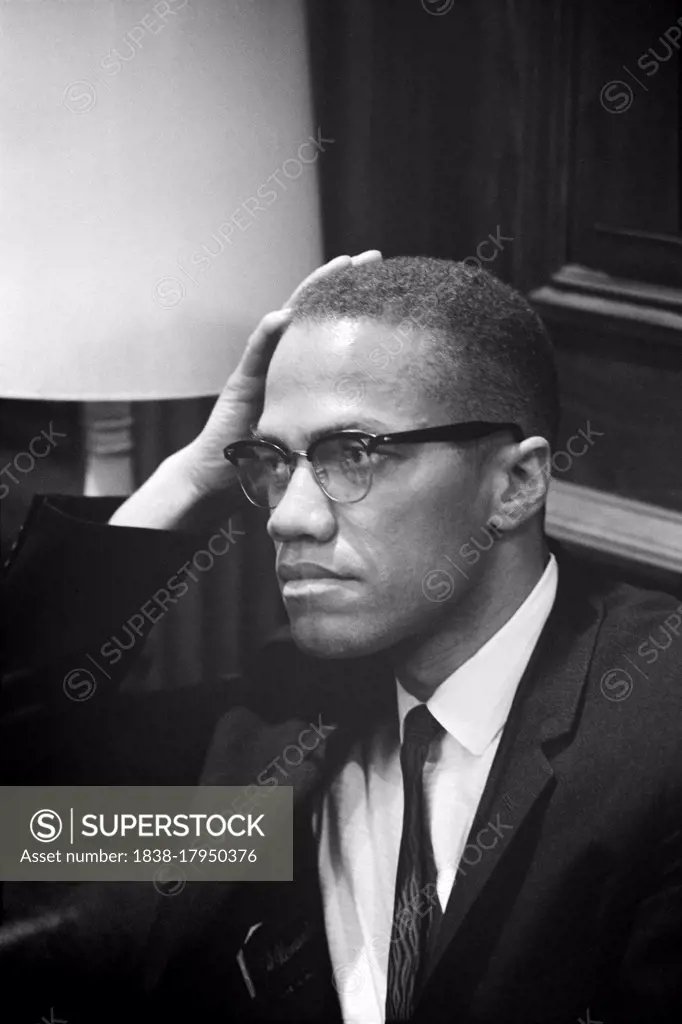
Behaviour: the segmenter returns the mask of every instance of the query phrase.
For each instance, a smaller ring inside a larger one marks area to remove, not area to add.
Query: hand
[[[281,309],[264,316],[249,339],[239,363],[225,385],[202,432],[185,450],[187,457],[187,467],[193,487],[200,496],[206,497],[227,486],[234,476],[234,470],[222,455],[226,445],[245,436],[259,417],[262,410],[267,370],[278,341],[291,322],[291,307],[303,289],[334,271],[347,266],[355,266],[382,258],[378,250],[369,250],[355,256],[339,256],[314,271],[296,289]]]
[[[224,459],[223,450],[227,444],[244,436],[259,417],[263,406],[266,374],[276,345],[291,321],[292,312],[290,308],[304,288],[335,270],[383,258],[378,250],[369,250],[355,256],[339,256],[314,271],[296,289],[281,309],[264,316],[248,341],[239,363],[225,385],[204,428],[194,441],[164,461],[148,481],[119,508],[110,521],[114,525],[169,529],[191,522],[194,510],[201,506],[211,506],[210,498],[216,497],[234,481],[235,469]]]

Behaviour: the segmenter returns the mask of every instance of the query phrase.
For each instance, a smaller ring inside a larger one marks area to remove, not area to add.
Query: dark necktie
[[[386,1022],[409,1020],[415,1004],[425,965],[429,935],[433,935],[442,914],[436,891],[436,871],[430,835],[422,777],[424,765],[431,742],[442,729],[424,703],[411,710],[405,718],[403,740],[400,754],[404,792],[404,809],[402,835],[399,852],[388,967],[386,1010]]]

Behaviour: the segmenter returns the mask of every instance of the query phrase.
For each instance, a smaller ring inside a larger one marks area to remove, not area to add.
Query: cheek
[[[420,501],[418,494],[410,499],[392,503],[381,517],[351,525],[346,533],[347,541],[362,560],[368,571],[368,575],[376,587],[376,599],[381,602],[383,596],[394,604],[402,605],[414,603],[415,595],[421,600],[426,576],[433,573],[452,571],[449,567],[456,561],[461,561],[460,549],[473,531],[475,518],[472,514],[471,502],[455,501],[451,489],[446,492],[431,494],[429,502]]]

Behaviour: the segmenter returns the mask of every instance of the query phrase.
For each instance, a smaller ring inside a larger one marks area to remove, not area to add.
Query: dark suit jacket
[[[309,659],[285,642],[270,646],[245,680],[162,695],[121,696],[117,687],[128,663],[84,705],[63,700],[62,678],[119,627],[201,545],[178,534],[109,527],[86,521],[111,512],[108,503],[44,502],[34,509],[5,582],[5,616],[9,626],[4,689],[3,783],[161,783],[252,784],[312,722],[326,735],[281,782],[294,787],[296,822],[294,883],[191,883],[176,897],[162,897],[147,885],[6,886],[4,927],[0,934],[5,991],[17,988],[29,1021],[53,1011],[68,1020],[206,1021],[211,1020],[341,1020],[324,932],[310,810],[355,740],[391,707],[393,679],[381,659],[334,662]],[[422,1022],[576,1024],[581,1021],[678,1023],[682,1018],[682,622],[678,599],[625,586],[604,590],[568,559],[560,558],[558,599],[515,697],[446,913],[414,1020]],[[236,961],[238,951],[254,985],[249,992]]]

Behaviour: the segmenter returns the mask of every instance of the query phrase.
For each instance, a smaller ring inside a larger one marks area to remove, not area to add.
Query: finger
[[[381,251],[376,250],[367,250],[354,256],[344,255],[338,256],[315,270],[300,283],[290,297],[285,306],[293,305],[304,289],[314,282],[337,270],[350,266],[356,266],[383,258]]]
[[[291,320],[292,311],[289,307],[293,304],[297,295],[309,284],[331,272],[342,267],[351,265],[353,259],[347,255],[341,255],[313,271],[295,290],[285,306],[278,310],[265,315],[249,338],[235,373],[252,378],[259,378],[265,375],[276,344]]]
[[[352,265],[352,257],[346,255],[337,256],[337,257],[317,268],[298,285],[288,300],[283,308],[290,306],[295,302],[300,293],[312,283],[326,276],[331,272]]]
[[[368,250],[354,256],[340,255],[312,272],[295,290],[285,306],[281,309],[268,314],[262,319],[248,340],[243,354],[236,371],[245,376],[258,378],[264,376],[277,343],[290,322],[292,314],[290,307],[305,287],[334,271],[349,266],[355,266],[383,258],[380,250]]]
[[[351,257],[352,265],[356,266],[382,259],[382,254],[380,250],[373,249],[375,250],[367,250],[361,253]]]
[[[248,339],[245,349],[235,372],[248,377],[260,377],[264,376],[277,343],[290,322],[292,314],[290,309],[286,308],[266,314]]]

